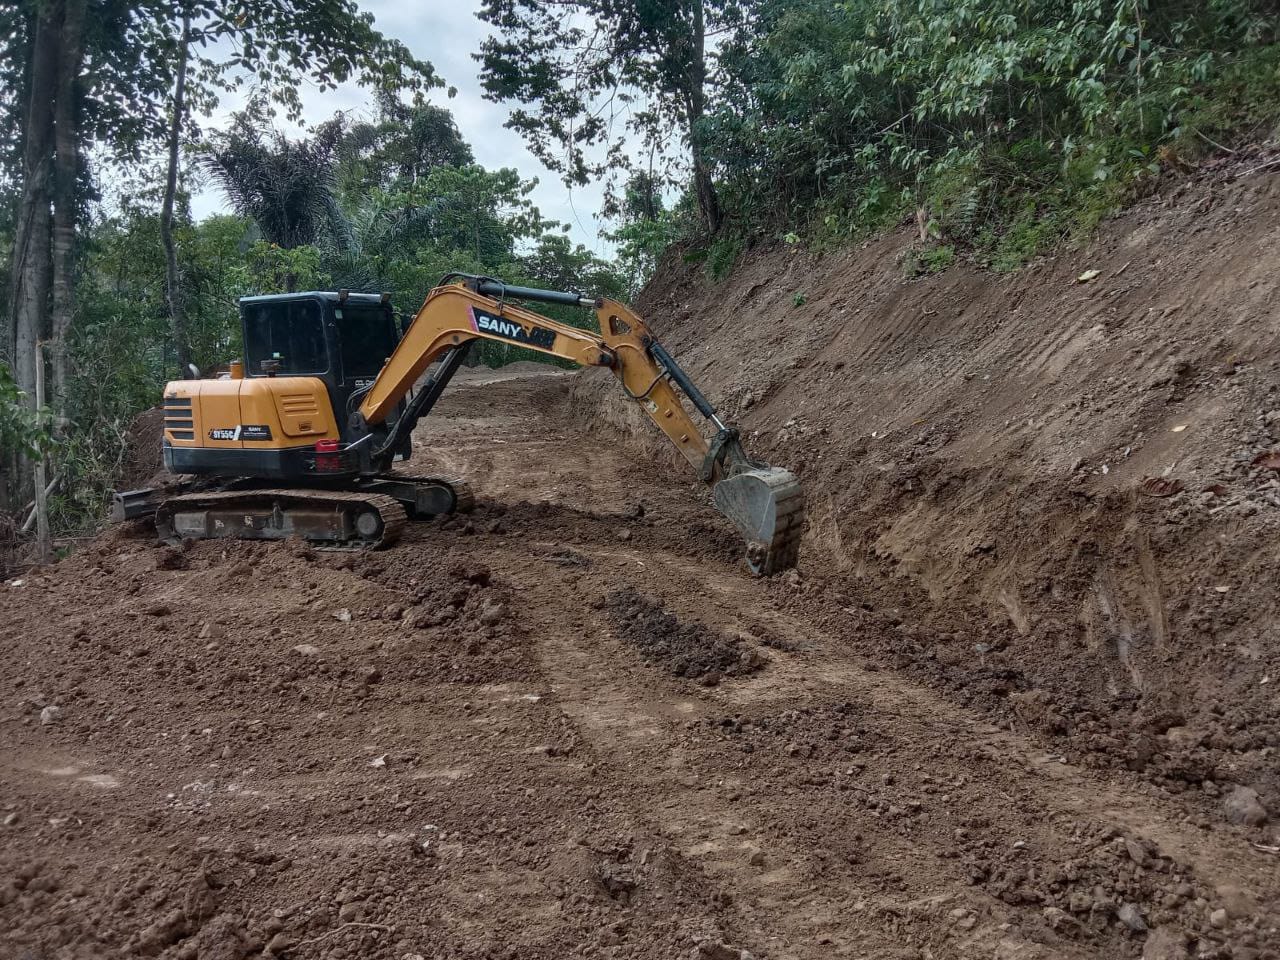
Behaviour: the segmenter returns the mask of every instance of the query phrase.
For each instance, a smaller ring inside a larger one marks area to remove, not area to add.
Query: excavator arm
[[[517,345],[579,364],[610,368],[628,396],[641,406],[711,489],[716,507],[734,523],[746,541],[748,566],[757,574],[770,574],[794,565],[804,517],[803,494],[794,474],[747,458],[736,430],[724,422],[639,316],[624,305],[609,299],[595,300],[572,293],[509,286],[495,279],[453,274],[431,291],[373,384],[352,399],[359,407],[350,413],[350,427],[366,450],[371,469],[379,469],[434,404],[476,339]],[[511,302],[507,298],[595,308],[600,334],[563,324]],[[716,431],[706,439],[681,402],[682,393]],[[433,363],[433,373],[392,425],[387,422]]]

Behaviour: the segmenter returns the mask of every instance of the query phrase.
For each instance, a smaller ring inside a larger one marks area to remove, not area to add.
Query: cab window
[[[350,384],[357,380],[371,380],[376,376],[397,345],[398,336],[394,319],[389,309],[375,304],[353,304],[349,302],[335,307],[334,314],[342,358],[342,372],[345,383]]]
[[[262,360],[278,360],[281,375],[309,375],[326,373],[329,367],[325,344],[321,306],[316,300],[298,300],[249,304],[244,306],[244,315],[247,373],[252,376],[263,374]]]

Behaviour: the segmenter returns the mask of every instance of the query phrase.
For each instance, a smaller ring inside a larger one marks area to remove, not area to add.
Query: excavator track
[[[175,544],[185,539],[219,539],[223,538],[277,540],[296,536],[323,550],[380,549],[397,541],[407,522],[407,511],[395,497],[377,493],[291,489],[235,490],[185,494],[166,499],[156,508],[155,525],[161,540]]]
[[[378,480],[394,483],[403,483],[427,486],[446,487],[452,494],[453,504],[446,509],[437,511],[434,515],[445,513],[467,513],[472,511],[475,505],[474,494],[465,481],[458,477],[431,475],[414,475],[397,472],[389,472],[379,475]]]

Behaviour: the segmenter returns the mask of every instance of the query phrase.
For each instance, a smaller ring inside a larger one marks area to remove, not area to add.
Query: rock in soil
[[[1263,826],[1267,821],[1269,816],[1267,810],[1262,804],[1258,793],[1249,786],[1237,785],[1223,799],[1222,803],[1224,812],[1228,820],[1233,823],[1250,826]]]

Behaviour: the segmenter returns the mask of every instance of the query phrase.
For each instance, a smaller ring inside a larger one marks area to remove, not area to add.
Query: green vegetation
[[[956,262],[957,254],[954,245],[933,243],[913,247],[907,251],[903,261],[905,277],[911,278],[942,272]]]
[[[47,443],[47,432],[34,411],[25,403],[8,368],[0,364],[0,446],[7,450],[17,450],[31,456],[36,455]]]
[[[740,250],[758,240],[793,236],[819,248],[838,247],[914,217],[938,248],[917,258],[922,269],[939,270],[959,254],[1006,271],[1061,243],[1084,239],[1110,213],[1152,188],[1164,171],[1194,165],[1202,156],[1274,133],[1280,116],[1280,21],[1270,0],[786,0],[702,0],[673,6],[594,0],[487,0],[482,16],[503,30],[483,49],[483,77],[490,97],[519,105],[510,125],[571,182],[604,175],[628,197],[638,177],[679,198],[674,207],[625,216],[615,236],[632,262],[652,262],[654,248],[675,237],[720,277]],[[687,164],[654,164],[676,142],[683,143]]]
[[[1214,151],[1214,141],[1271,134],[1280,115],[1280,58],[1273,5],[1251,0],[1219,0],[1213,3],[1088,0],[762,0],[723,50],[717,95],[705,129],[725,207],[739,230],[751,234],[799,231],[817,243],[837,244],[861,237],[915,214],[931,236],[964,247],[995,267],[1010,268],[1062,241],[1087,236],[1104,216],[1147,187],[1164,168]],[[946,246],[920,259],[927,270],[944,266]]]
[[[1280,123],[1280,28],[1273,0],[715,0],[659,5],[629,0],[484,0],[479,16],[497,29],[477,53],[484,95],[513,107],[509,127],[566,183],[604,182],[609,188],[601,226],[616,250],[613,263],[599,260],[536,210],[527,175],[479,166],[448,109],[428,99],[444,81],[348,0],[282,0],[268,4],[21,0],[0,8],[0,255],[0,297],[7,319],[0,370],[0,512],[29,500],[31,455],[50,450],[57,530],[71,531],[95,519],[120,471],[125,427],[189,361],[208,370],[239,351],[236,299],[246,294],[319,287],[385,291],[406,311],[448,270],[493,274],[516,282],[633,297],[666,256],[701,263],[712,278],[726,275],[743,251],[762,241],[828,250],[911,221],[920,237],[902,260],[908,278],[942,272],[960,258],[1009,271],[1058,245],[1088,237],[1104,217],[1205,158],[1274,137]],[[347,79],[367,87],[371,106],[285,136],[274,118],[299,118],[301,83],[327,89]],[[199,183],[215,185],[226,198],[226,213],[195,222],[188,194]],[[198,128],[225,93],[249,92],[249,106],[222,129]],[[38,415],[32,404],[37,340],[46,343],[48,410]],[[484,363],[502,363],[522,353],[487,343],[477,352]],[[588,323],[578,310],[551,309],[564,320]]]

